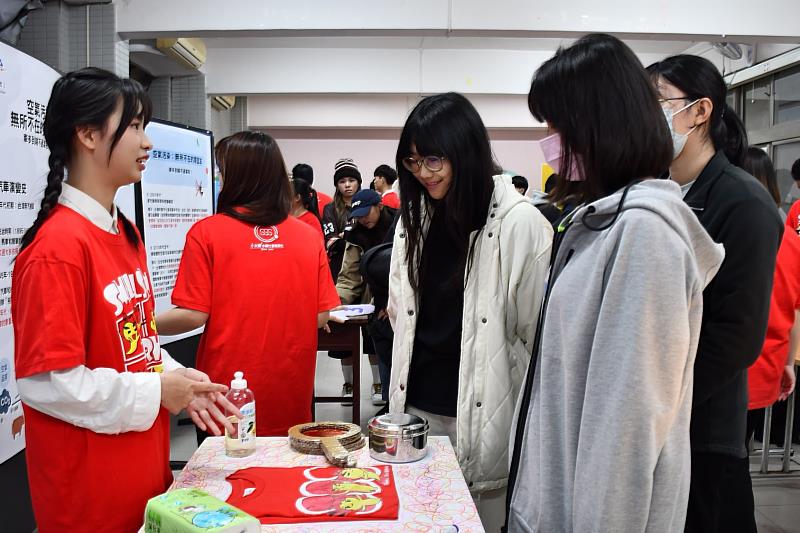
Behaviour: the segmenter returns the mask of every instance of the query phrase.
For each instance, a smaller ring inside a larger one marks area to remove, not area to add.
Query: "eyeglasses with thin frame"
[[[663,98],[659,98],[658,101],[659,105],[663,106],[666,102],[667,103],[674,101],[682,100],[687,101],[691,99],[687,96],[688,97],[679,97]],[[670,106],[673,104],[669,104]]]
[[[404,167],[408,170],[413,173],[419,172],[423,166],[432,172],[440,171],[443,167],[444,160],[448,157],[432,156],[426,156],[419,160],[409,156],[410,157],[403,158],[402,162]]]

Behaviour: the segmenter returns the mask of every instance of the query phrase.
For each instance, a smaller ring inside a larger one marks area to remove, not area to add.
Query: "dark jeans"
[[[757,532],[752,487],[749,471],[749,460],[716,453],[704,452],[692,452],[691,483],[685,533],[726,533],[730,532],[743,533]]]
[[[382,392],[382,397],[384,401],[388,401],[391,370],[393,334],[392,328],[388,318],[378,320],[377,315],[373,315],[366,327],[372,340],[375,351],[378,357],[378,362]]]

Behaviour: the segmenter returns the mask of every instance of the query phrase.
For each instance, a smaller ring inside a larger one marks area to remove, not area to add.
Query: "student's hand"
[[[796,381],[794,366],[794,364],[788,364],[784,367],[781,382],[779,400],[782,401],[788,399],[795,387]]]
[[[241,413],[222,393],[217,392],[195,397],[188,405],[187,411],[195,424],[202,430],[217,436],[222,435],[223,429],[227,430],[229,434],[235,433],[234,427],[225,415],[226,411],[240,419],[244,418]],[[217,425],[219,424],[224,428],[222,429]]]
[[[388,314],[386,309],[382,309],[378,312],[377,317],[377,319],[382,320],[387,320],[388,318]]]
[[[160,374],[161,384],[161,405],[173,414],[177,414],[182,410],[188,407],[191,402],[197,397],[205,394],[222,393],[227,392],[228,388],[224,385],[207,382],[197,381],[185,376],[185,369],[178,370],[165,372]]]

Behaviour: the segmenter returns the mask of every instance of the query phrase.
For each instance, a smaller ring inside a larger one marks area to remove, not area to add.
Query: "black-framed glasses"
[[[413,173],[419,172],[423,166],[432,172],[440,171],[443,168],[444,160],[448,158],[441,156],[426,156],[421,159],[416,159],[412,157],[405,157],[402,161],[404,167],[408,170]]]

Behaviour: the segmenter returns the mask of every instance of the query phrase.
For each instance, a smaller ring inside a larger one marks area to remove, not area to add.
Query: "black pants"
[[[749,460],[716,453],[700,452],[692,452],[691,483],[685,533],[757,533],[752,486],[749,471]]]
[[[382,396],[384,401],[388,401],[388,395],[390,382],[393,338],[394,336],[392,328],[388,318],[378,319],[377,315],[373,315],[366,327],[369,333],[378,357],[379,370],[382,388]]]

